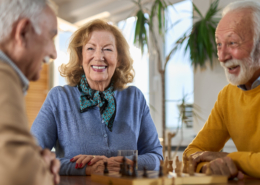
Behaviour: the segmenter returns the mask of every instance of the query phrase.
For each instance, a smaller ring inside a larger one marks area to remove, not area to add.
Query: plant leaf
[[[193,7],[195,11],[199,14],[201,19],[203,19],[203,17],[201,13],[195,4],[193,2]]]
[[[139,48],[140,46],[141,52],[143,55],[144,48],[147,44],[148,43],[147,40],[147,32],[146,27],[145,27],[147,23],[147,19],[146,19],[144,14],[142,10],[139,10],[137,13],[136,17],[137,17],[135,30],[134,39],[134,44],[138,46]]]
[[[193,24],[192,30],[189,36],[188,41],[185,47],[185,53],[189,48],[190,54],[191,64],[194,65],[195,69],[199,66],[202,67],[206,67],[205,62],[209,59],[211,66],[213,65],[213,56],[216,56],[217,50],[216,52],[215,36],[215,32],[217,25],[219,19],[212,18],[217,14],[218,10],[218,6],[219,0],[215,0],[210,6],[209,10],[207,12],[205,17],[203,17],[201,13],[197,7],[193,4],[194,9],[199,15],[201,19]],[[180,38],[182,38],[188,34],[186,33]],[[180,43],[183,44],[184,42]],[[177,41],[176,44],[178,44]]]

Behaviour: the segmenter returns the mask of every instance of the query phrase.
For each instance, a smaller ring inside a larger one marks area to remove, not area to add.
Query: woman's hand
[[[69,160],[72,162],[76,162],[75,166],[76,170],[78,168],[83,168],[86,164],[90,165],[94,165],[97,162],[104,159],[108,159],[107,158],[106,156],[102,156],[88,155],[80,155],[82,154],[78,155],[74,157],[71,159]]]
[[[120,170],[120,163],[124,162],[123,161],[123,157],[121,156],[116,156],[118,157],[113,157],[104,159],[97,161],[96,160],[98,159],[92,159],[96,161],[94,165],[94,162],[91,166],[87,166],[86,171],[86,175],[90,175],[94,173],[103,173],[104,169],[104,162],[107,162],[107,168],[109,172],[119,172]],[[133,161],[129,160],[131,159],[126,159],[126,163],[131,165],[131,166],[133,165]]]

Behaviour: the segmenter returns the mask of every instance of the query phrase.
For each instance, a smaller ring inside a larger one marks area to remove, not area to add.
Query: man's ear
[[[29,37],[31,30],[32,32],[32,26],[30,20],[26,18],[22,18],[24,19],[20,19],[17,24],[15,28],[15,31],[14,36],[16,44],[18,44],[20,46],[26,47],[27,45],[28,39],[28,35]]]

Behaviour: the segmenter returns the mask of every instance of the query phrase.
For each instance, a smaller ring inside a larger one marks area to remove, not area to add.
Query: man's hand
[[[218,158],[214,160],[213,160],[207,164],[202,167],[202,172],[206,174],[207,168],[210,168],[211,174],[218,175],[224,175],[229,177],[227,178],[232,178],[237,177],[238,179],[242,179],[244,175],[243,174],[242,172],[238,171],[238,169],[233,161],[230,157],[227,156],[222,158]]]
[[[108,171],[113,172],[119,172],[120,170],[120,163],[124,162],[123,161],[123,157],[121,156],[116,156],[118,157],[113,157],[105,159],[100,160],[92,164],[94,165],[90,166],[87,166],[86,171],[86,175],[90,175],[94,173],[102,173],[104,170],[104,162],[107,162],[107,165]],[[131,159],[126,159],[126,163],[132,165],[133,165],[133,161],[129,160]]]
[[[203,152],[197,152],[191,155],[190,156],[190,160],[191,158],[194,168],[194,172],[196,169],[198,164],[202,162],[209,162],[214,160],[218,158],[222,158],[227,156],[229,154],[225,152],[215,152],[205,151]]]
[[[43,159],[46,163],[49,168],[51,173],[52,173],[53,177],[53,180],[55,184],[58,184],[60,181],[59,171],[60,167],[60,162],[56,157],[55,153],[53,153],[48,149],[43,149],[45,150],[41,150],[40,153]]]

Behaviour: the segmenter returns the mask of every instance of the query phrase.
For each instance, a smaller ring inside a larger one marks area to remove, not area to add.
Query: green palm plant
[[[165,157],[165,142],[166,138],[165,131],[166,127],[165,112],[165,70],[170,59],[173,53],[175,53],[185,42],[188,39],[187,45],[185,47],[185,51],[190,50],[191,64],[195,66],[195,68],[198,66],[204,67],[208,57],[212,66],[214,53],[216,53],[215,35],[215,31],[218,21],[214,17],[218,11],[218,6],[219,0],[215,0],[211,5],[204,18],[201,13],[197,7],[193,3],[193,9],[200,15],[200,20],[194,23],[193,27],[180,38],[175,44],[175,45],[166,57],[164,63],[161,58],[161,54],[158,42],[154,31],[156,26],[153,23],[154,18],[156,15],[158,22],[158,29],[162,39],[164,40],[164,35],[166,23],[167,22],[165,14],[166,8],[170,5],[167,0],[154,0],[151,9],[147,10],[143,8],[141,0],[131,0],[138,6],[138,10],[136,16],[137,20],[135,25],[134,44],[140,47],[143,55],[144,48],[148,45],[148,34],[155,49],[157,54],[157,68],[159,73],[161,77],[162,91],[162,119],[163,141],[162,143],[163,147],[163,154]],[[149,14],[149,17],[145,16],[145,12]],[[149,52],[149,46],[148,49]]]
[[[163,154],[165,157],[165,137],[166,139],[165,130],[166,126],[165,115],[165,68],[167,67],[162,67],[163,62],[161,59],[161,54],[157,40],[157,39],[154,32],[153,18],[157,15],[159,33],[163,36],[163,30],[165,27],[165,11],[168,5],[165,0],[154,0],[149,17],[150,18],[146,18],[146,16],[140,0],[137,1],[133,0],[133,2],[137,4],[139,8],[136,15],[137,19],[135,27],[134,42],[134,44],[141,48],[142,55],[145,47],[146,46],[148,46],[148,38],[147,35],[151,34],[150,39],[152,39],[152,42],[157,52],[157,60],[158,72],[159,72],[161,76],[162,88],[162,118],[163,140]],[[148,51],[149,51],[149,47],[148,47]]]
[[[153,28],[153,18],[157,13],[158,24],[159,32],[162,36],[163,35],[163,31],[162,31],[165,26],[165,17],[164,12],[168,5],[165,0],[155,0],[152,6],[151,11],[149,15],[149,18],[146,18],[144,9],[143,8],[140,0],[137,1],[133,0],[133,2],[137,4],[139,8],[136,15],[137,19],[135,26],[134,43],[136,45],[141,49],[142,55],[144,50],[144,49],[148,44],[148,39],[147,35],[150,30],[153,34],[154,33]]]
[[[185,43],[185,42],[183,41],[188,40],[186,43],[185,49],[186,53],[189,48],[190,53],[191,64],[195,67],[195,70],[198,66],[202,67],[206,67],[205,65],[209,58],[209,60],[212,68],[213,64],[213,58],[217,56],[216,46],[215,39],[215,33],[217,25],[219,21],[219,19],[215,17],[217,13],[219,10],[218,8],[219,0],[216,0],[211,4],[209,9],[204,17],[197,7],[193,4],[194,11],[199,15],[199,21],[198,21],[193,24],[191,33],[187,32],[176,42],[176,46],[171,50],[166,59],[170,59],[171,55],[180,47]]]

